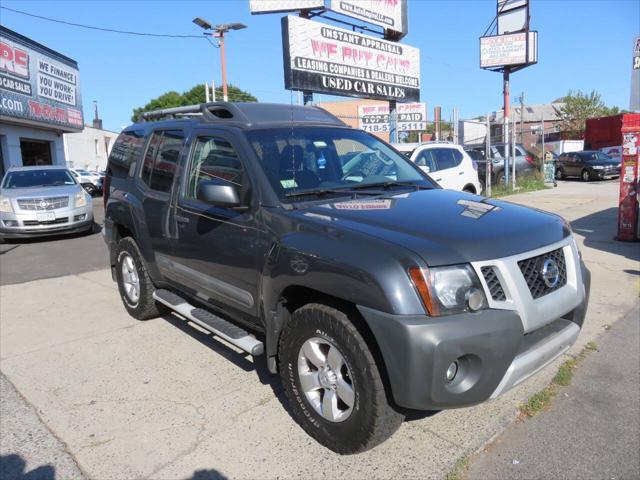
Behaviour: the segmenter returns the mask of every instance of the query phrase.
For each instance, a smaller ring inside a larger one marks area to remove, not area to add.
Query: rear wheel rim
[[[328,421],[334,423],[342,422],[348,419],[352,413],[355,402],[355,391],[352,374],[342,354],[335,345],[325,339],[314,337],[305,341],[298,354],[298,375],[302,391],[316,413]]]
[[[134,306],[138,303],[140,296],[140,285],[138,273],[132,256],[127,253],[124,253],[121,260],[121,269],[123,285],[126,297]]]

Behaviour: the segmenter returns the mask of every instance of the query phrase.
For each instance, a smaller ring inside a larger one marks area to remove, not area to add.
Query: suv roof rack
[[[211,102],[199,104],[163,109],[145,112],[141,115],[144,121],[157,121],[165,119],[186,118],[198,117],[207,122],[231,124],[248,127],[258,124],[262,125],[267,124],[294,122],[298,124],[319,124],[339,126],[346,126],[346,124],[336,117],[323,109],[317,107],[283,104],[248,102]]]

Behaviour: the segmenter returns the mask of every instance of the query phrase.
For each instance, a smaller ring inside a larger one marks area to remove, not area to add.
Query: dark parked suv
[[[578,177],[585,181],[599,180],[615,178],[620,176],[621,166],[620,162],[599,151],[580,151],[576,152],[564,153],[559,156],[556,167],[556,178],[560,180],[569,177]]]
[[[312,107],[248,103],[213,103],[146,113],[145,120],[123,130],[110,154],[105,187],[106,215],[104,233],[113,272],[125,309],[141,321],[172,311],[255,356],[264,355],[269,371],[279,374],[294,417],[311,436],[338,453],[357,453],[377,445],[394,433],[409,410],[429,410],[469,406],[493,398],[517,385],[567,350],[576,341],[586,312],[590,276],[582,262],[569,225],[558,216],[462,192],[444,190],[401,154],[369,133],[349,128],[324,110]]]

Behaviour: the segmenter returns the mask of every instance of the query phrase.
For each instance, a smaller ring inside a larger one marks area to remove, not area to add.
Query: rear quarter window
[[[127,131],[123,131],[118,137],[113,147],[109,156],[109,165],[112,175],[118,177],[126,177],[129,173],[132,164],[134,164],[140,156],[144,146],[145,134],[144,130],[131,130]]]

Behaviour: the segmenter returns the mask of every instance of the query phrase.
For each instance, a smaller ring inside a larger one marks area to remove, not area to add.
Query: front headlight
[[[1,196],[0,197],[0,212],[5,213],[13,213],[13,209],[9,198]]]
[[[470,265],[457,265],[448,267],[423,268],[415,267],[409,269],[409,274],[430,316],[437,316],[487,309],[487,301],[478,277]]]
[[[75,207],[82,207],[87,205],[87,196],[86,191],[82,190],[75,194]]]

